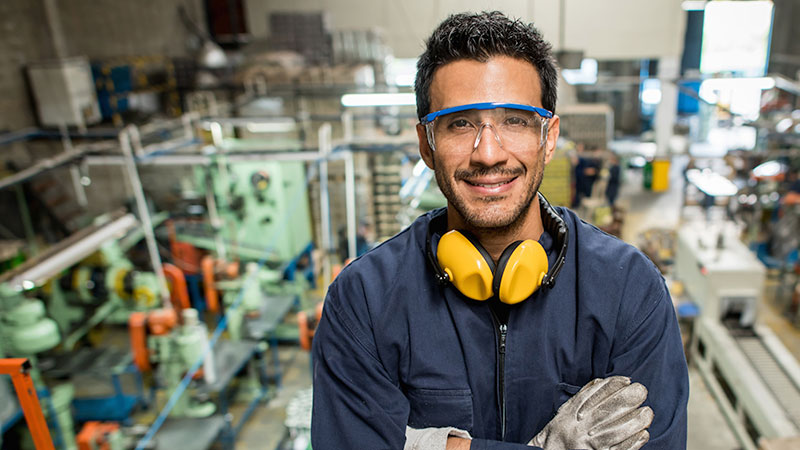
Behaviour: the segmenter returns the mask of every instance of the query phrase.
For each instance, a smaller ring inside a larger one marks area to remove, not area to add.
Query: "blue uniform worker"
[[[400,449],[404,446],[406,425],[418,428],[451,426],[468,431],[473,437],[472,449],[532,448],[523,445],[553,418],[559,406],[591,379],[622,373],[650,389],[646,403],[655,413],[646,449],[685,449],[688,390],[687,369],[673,307],[662,277],[653,264],[638,250],[582,221],[569,210],[557,208],[569,226],[570,240],[564,265],[553,289],[540,289],[529,299],[511,307],[506,335],[504,373],[499,373],[500,333],[487,303],[469,300],[452,288],[438,286],[425,257],[425,239],[431,212],[417,219],[410,227],[347,266],[330,287],[321,322],[314,341],[314,408],[312,435],[314,449]],[[553,238],[544,232],[539,241],[554,264]],[[500,388],[505,392],[505,437],[501,436]]]
[[[452,15],[436,28],[418,62],[416,88],[420,154],[447,200],[447,207],[421,216],[408,228],[348,265],[331,285],[313,345],[314,395],[311,436],[314,450],[337,449],[472,450],[538,447],[545,450],[588,449],[683,449],[686,445],[687,369],[676,317],[662,276],[647,258],[634,248],[584,222],[568,209],[551,207],[538,192],[545,167],[554,155],[560,120],[555,112],[557,73],[549,45],[534,28],[496,12]]]

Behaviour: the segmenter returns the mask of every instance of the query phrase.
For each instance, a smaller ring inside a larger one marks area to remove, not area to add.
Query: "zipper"
[[[501,422],[501,440],[504,441],[506,424],[506,404],[504,380],[505,376],[505,358],[506,348],[507,324],[499,324],[499,345],[498,349],[499,353],[499,381],[498,379],[499,386]]]
[[[506,349],[507,327],[507,323],[501,323],[494,309],[490,307],[491,318],[498,332],[498,378],[497,382],[499,401],[501,425],[500,441],[504,440],[506,428],[506,411],[505,388],[505,359]]]

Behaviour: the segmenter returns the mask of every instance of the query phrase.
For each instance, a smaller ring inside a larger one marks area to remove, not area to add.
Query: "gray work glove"
[[[582,389],[559,408],[556,416],[527,444],[549,450],[588,449],[597,450],[639,450],[649,439],[648,429],[655,415],[649,407],[639,407],[647,398],[648,390],[640,383],[632,383],[628,377],[613,376],[605,379],[596,379],[586,384]]]
[[[460,438],[471,439],[470,433],[452,427],[416,429],[406,426],[406,442],[404,446],[404,450],[446,450],[447,440],[448,436],[462,437]]]

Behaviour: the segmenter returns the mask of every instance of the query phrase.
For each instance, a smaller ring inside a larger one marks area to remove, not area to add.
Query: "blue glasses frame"
[[[522,110],[534,112],[545,119],[549,119],[553,117],[553,113],[545,109],[533,106],[512,103],[494,102],[483,102],[463,105],[452,107],[430,113],[423,117],[420,122],[423,125],[433,122],[437,117],[451,113],[473,109],[482,110],[487,110],[501,108],[505,108]]]

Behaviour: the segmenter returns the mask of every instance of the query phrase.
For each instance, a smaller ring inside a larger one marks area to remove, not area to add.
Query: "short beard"
[[[506,219],[499,222],[484,219],[476,210],[470,211],[463,199],[456,195],[452,184],[441,171],[435,170],[435,156],[434,159],[434,173],[440,189],[448,202],[448,207],[452,207],[463,219],[472,231],[485,235],[492,235],[512,233],[522,226],[532,204],[539,202],[533,202],[543,179],[544,165],[544,151],[537,171],[522,203],[514,205],[517,210],[512,210]],[[495,173],[502,173],[516,175],[524,175],[524,171],[517,172],[506,169],[486,168],[471,172],[462,170],[454,173],[454,180]],[[490,203],[499,199],[499,197],[486,197],[481,200]]]

